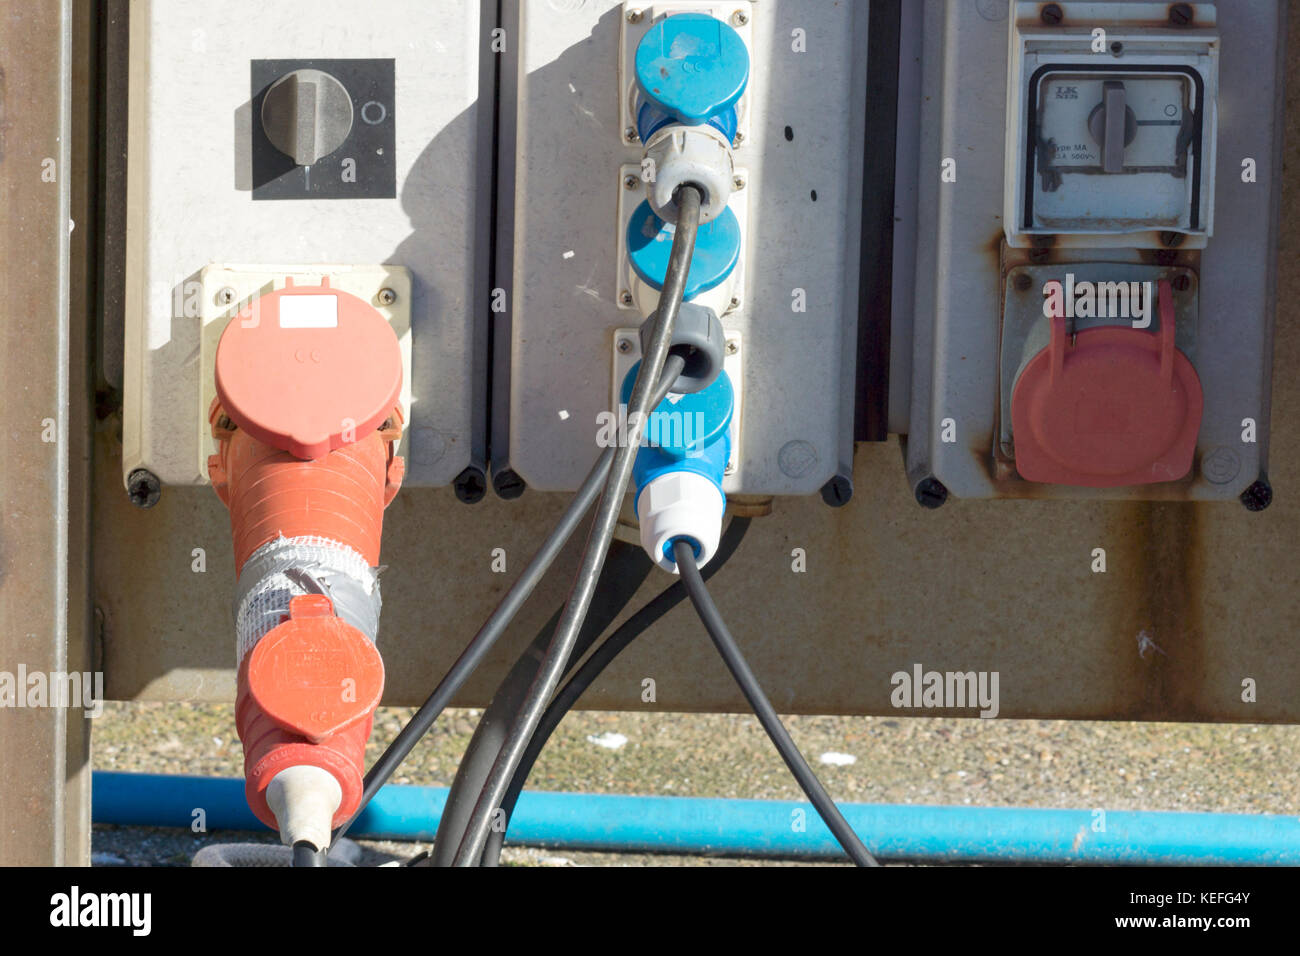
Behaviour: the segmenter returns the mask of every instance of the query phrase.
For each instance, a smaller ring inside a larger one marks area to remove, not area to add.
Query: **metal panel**
[[[90,4],[8,1],[0,4],[0,102],[4,117],[0,142],[0,317],[5,345],[0,351],[0,402],[7,422],[0,444],[0,667],[25,704],[39,702],[17,683],[21,674],[44,674],[47,690],[59,674],[89,669],[88,540],[89,312],[94,300],[94,217],[87,201],[92,160],[93,10]],[[13,697],[0,710],[0,766],[7,773],[0,794],[0,864],[49,864],[89,862],[89,732],[81,709],[54,705],[47,695],[44,707],[17,707]]]
[[[484,278],[490,198],[482,168],[490,169],[490,94],[480,98],[482,38],[479,3],[431,4],[406,0],[375,0],[362,10],[350,0],[291,0],[287,2],[165,0],[133,4],[131,13],[130,139],[124,419],[125,471],[147,467],[166,484],[204,484],[194,413],[199,392],[198,273],[211,263],[390,264],[412,271],[413,415],[403,439],[407,485],[445,485],[485,458],[485,327],[488,290]],[[302,57],[395,60],[395,103],[384,104],[396,127],[397,198],[272,201],[252,200],[250,61]]]
[[[766,0],[753,6],[751,79],[748,92],[751,133],[735,150],[735,163],[746,170],[744,196],[748,217],[741,306],[721,317],[725,328],[741,333],[749,350],[745,388],[756,399],[747,410],[743,455],[723,486],[731,493],[804,494],[815,492],[841,467],[851,435],[857,306],[856,280],[861,200],[867,4],[833,4],[812,0]],[[501,152],[511,157],[513,211],[501,227],[510,230],[510,372],[494,381],[494,402],[509,403],[509,445],[504,457],[494,436],[494,471],[509,469],[538,491],[575,489],[594,460],[597,415],[606,408],[612,331],[634,323],[620,304],[616,236],[620,165],[641,161],[641,147],[620,137],[619,34],[625,18],[639,11],[610,0],[582,3],[512,2],[504,5],[503,22],[520,49],[503,67],[503,85],[515,85],[509,111],[503,98]],[[805,290],[807,311],[792,310],[795,289]]]
[[[1278,498],[1259,515],[1230,504],[1149,502],[952,500],[936,513],[916,507],[895,441],[857,447],[854,500],[842,509],[829,509],[816,497],[777,499],[772,516],[755,520],[745,543],[711,585],[721,609],[781,712],[907,714],[892,707],[890,674],[918,662],[935,669],[993,669],[1001,671],[1001,716],[1300,723],[1300,663],[1293,644],[1300,627],[1295,542],[1300,539],[1300,376],[1277,375],[1270,458]],[[229,530],[226,512],[208,489],[167,489],[155,510],[135,510],[111,479],[96,486],[96,586],[105,621],[110,696],[232,700]],[[447,490],[416,489],[401,491],[386,517],[384,617],[379,640],[389,669],[388,703],[418,703],[450,665],[565,505],[565,495],[534,494],[464,509]],[[745,704],[688,607],[678,607],[624,653],[582,699],[584,708],[745,711]],[[466,688],[459,703],[482,706],[511,660],[562,599],[576,558],[571,549],[523,612],[519,625]],[[1277,366],[1287,370],[1300,364],[1300,271],[1284,267],[1278,273]],[[1281,262],[1291,263],[1300,249],[1300,188],[1294,175],[1270,201],[1282,211]],[[1288,94],[1300,101],[1300,18],[1292,18]],[[1300,111],[1285,115],[1288,166],[1300,168]],[[103,430],[96,452],[101,474],[121,469],[110,428]],[[637,596],[637,606],[671,581],[656,572]],[[651,706],[640,701],[641,679],[655,677],[659,699]],[[506,549],[507,574],[491,573],[492,548]],[[1106,548],[1108,572],[1091,573],[1092,551]],[[1256,703],[1243,702],[1241,681],[1250,677],[1259,685]],[[792,549],[806,551],[807,573],[791,571]],[[1261,251],[1258,269],[1277,270],[1278,255]],[[193,571],[195,547],[206,547],[206,573]],[[1260,159],[1281,166],[1281,153]],[[1159,650],[1143,647],[1143,631]]]

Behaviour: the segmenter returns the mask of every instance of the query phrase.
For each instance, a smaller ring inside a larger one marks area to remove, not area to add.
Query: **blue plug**
[[[730,428],[735,402],[734,388],[726,371],[720,371],[714,381],[702,390],[684,395],[671,394],[649,415],[643,440],[634,464],[635,508],[640,525],[641,545],[661,568],[676,573],[677,567],[671,551],[675,541],[684,538],[692,542],[699,565],[703,567],[717,550],[726,503],[722,483],[731,450]],[[621,389],[621,402],[627,406],[640,362],[627,373]]]

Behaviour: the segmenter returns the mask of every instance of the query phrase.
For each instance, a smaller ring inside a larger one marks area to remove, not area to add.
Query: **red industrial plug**
[[[240,593],[260,599],[257,615],[241,614],[236,726],[245,752],[246,798],[257,817],[270,826],[286,830],[283,794],[273,793],[272,782],[288,768],[311,768],[333,793],[330,828],[344,822],[360,804],[365,746],[383,687],[383,663],[373,641],[378,619],[378,595],[372,574],[379,560],[383,512],[400,487],[405,462],[395,454],[403,423],[399,403],[403,364],[398,339],[382,315],[361,299],[330,287],[326,278],[320,286],[285,288],[259,297],[226,326],[216,356],[216,393],[209,417],[220,450],[209,458],[209,474],[216,492],[229,508]],[[317,811],[314,842],[321,847],[329,841],[324,821]],[[369,634],[339,615],[340,609],[367,626]]]

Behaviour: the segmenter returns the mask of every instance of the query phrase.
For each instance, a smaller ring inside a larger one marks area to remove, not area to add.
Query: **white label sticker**
[[[282,295],[279,300],[280,308],[279,322],[281,328],[336,328],[338,324],[338,301],[336,295],[328,294]]]

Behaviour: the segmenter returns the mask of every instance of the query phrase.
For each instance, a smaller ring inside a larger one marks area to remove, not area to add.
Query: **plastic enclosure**
[[[503,71],[499,282],[508,284],[509,314],[498,316],[494,341],[493,470],[541,491],[575,490],[594,459],[597,416],[610,408],[609,358],[618,329],[638,325],[658,299],[633,283],[623,244],[628,216],[646,197],[640,178],[643,144],[624,135],[634,124],[629,64],[641,36],[663,12],[711,11],[726,18],[750,49],[750,76],[742,98],[734,157],[739,187],[728,201],[742,228],[741,256],[730,295],[700,298],[745,345],[744,380],[731,376],[743,393],[764,398],[747,404],[733,469],[723,483],[727,493],[814,494],[851,463],[866,86],[867,3],[617,3],[610,0],[555,6],[510,0],[503,5],[503,29],[519,41],[507,50]]]
[[[373,302],[379,287],[353,286],[337,266],[354,266],[359,274],[382,262],[410,274],[389,315],[410,330],[407,456],[412,485],[446,485],[485,454],[486,398],[483,393],[488,284],[485,280],[490,171],[490,100],[480,91],[480,4],[414,4],[400,0],[371,0],[360,17],[352,0],[286,0],[272,4],[243,0],[214,4],[189,0],[144,0],[131,4],[126,315],[122,476],[145,467],[167,485],[205,484],[209,443],[201,390],[209,388],[207,366],[198,360],[211,324],[229,312],[206,269],[220,263],[243,263],[239,271],[277,275],[327,264],[340,286]],[[364,195],[366,175],[336,185],[330,198],[255,201],[254,133],[262,128],[253,111],[253,62],[295,56],[392,62],[394,102],[359,100],[349,140],[332,157],[354,158],[363,171],[380,156],[345,153],[381,122],[393,123],[394,145],[382,158],[395,162],[395,198],[343,198],[352,184]],[[236,282],[236,303],[261,286]]]
[[[1046,26],[1038,17],[1041,4],[1018,1],[1013,7],[1008,100],[1004,223],[1009,244],[1027,248],[1036,237],[1051,236],[1056,244],[1101,245],[1164,248],[1171,244],[1162,234],[1179,233],[1182,247],[1203,247],[1213,228],[1219,41],[1212,4],[1196,4],[1194,27],[1154,26],[1165,14],[1165,3],[1071,3],[1061,26]],[[1126,112],[1116,130],[1127,143],[1111,155],[1105,146],[1103,99]]]

